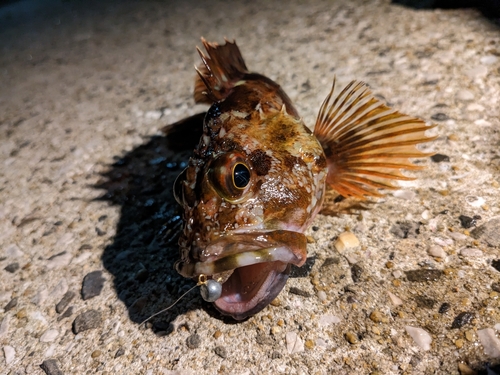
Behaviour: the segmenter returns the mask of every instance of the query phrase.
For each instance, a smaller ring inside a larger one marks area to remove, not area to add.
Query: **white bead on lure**
[[[202,40],[207,55],[198,50],[203,63],[199,68],[194,93],[195,102],[212,105],[205,114],[193,116],[196,121],[175,123],[164,129],[168,136],[174,134],[181,140],[203,132],[187,167],[175,181],[174,195],[183,208],[184,227],[180,240],[180,259],[175,266],[182,276],[202,281],[202,297],[213,304],[223,314],[241,320],[262,310],[279,294],[285,284],[292,265],[303,266],[307,255],[305,231],[322,207],[326,188],[332,189],[342,196],[362,199],[381,196],[379,189],[394,189],[391,180],[412,180],[400,171],[422,169],[408,159],[430,156],[416,149],[417,144],[434,140],[424,134],[431,127],[419,119],[399,113],[375,98],[365,83],[353,80],[338,95],[334,96],[335,81],[329,94],[322,104],[313,132],[306,127],[289,98],[277,83],[262,75],[249,72],[236,44],[227,40],[223,46]]]

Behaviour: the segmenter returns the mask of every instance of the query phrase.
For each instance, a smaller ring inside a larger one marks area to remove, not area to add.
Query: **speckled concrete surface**
[[[500,307],[499,168],[500,29],[473,10],[417,11],[381,1],[325,1],[293,2],[154,1],[105,3],[54,2],[31,11],[24,1],[0,7],[0,269],[0,372],[7,374],[192,374],[196,373],[245,374],[469,374],[498,372],[500,357]],[[438,139],[422,149],[438,152],[442,157],[420,161],[428,168],[417,174],[418,181],[402,184],[401,189],[357,212],[338,216],[320,215],[309,233],[312,271],[291,279],[276,301],[256,316],[237,324],[222,318],[193,291],[170,311],[139,327],[141,320],[168,305],[193,284],[171,270],[178,253],[170,235],[178,223],[170,186],[188,155],[169,152],[158,129],[206,108],[192,104],[193,65],[199,63],[195,48],[201,35],[212,41],[235,37],[250,68],[279,82],[311,125],[335,73],[342,85],[355,78],[367,81],[376,93],[399,110],[437,124]],[[336,237],[348,229],[360,240],[360,246],[340,253],[332,246]]]

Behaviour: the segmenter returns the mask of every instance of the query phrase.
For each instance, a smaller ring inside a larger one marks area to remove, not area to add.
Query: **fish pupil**
[[[250,173],[249,169],[243,164],[240,163],[236,164],[233,170],[233,180],[235,187],[239,188],[241,189],[246,187],[250,181]]]

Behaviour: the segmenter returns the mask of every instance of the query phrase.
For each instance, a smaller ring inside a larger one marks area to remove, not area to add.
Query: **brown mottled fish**
[[[179,241],[181,258],[176,264],[177,271],[183,276],[201,281],[203,299],[213,303],[220,312],[239,320],[255,314],[264,308],[280,293],[286,282],[292,265],[303,266],[307,255],[307,241],[304,233],[322,207],[326,187],[333,189],[342,196],[363,199],[380,196],[379,189],[394,189],[391,180],[412,180],[400,170],[416,170],[422,168],[411,163],[408,159],[429,156],[416,148],[417,144],[433,140],[424,134],[429,128],[422,120],[402,114],[380,102],[363,82],[352,81],[334,98],[335,83],[322,105],[313,132],[306,127],[290,99],[278,84],[263,75],[249,72],[236,43],[227,41],[222,45],[202,40],[206,54],[198,50],[203,63],[199,69],[194,92],[195,101],[212,105],[207,112],[167,127],[167,135],[179,141],[186,140],[186,134],[202,136],[187,167],[175,181],[174,195],[183,208],[184,229]]]

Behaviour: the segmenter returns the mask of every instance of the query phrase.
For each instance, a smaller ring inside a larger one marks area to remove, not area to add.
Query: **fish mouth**
[[[241,320],[262,310],[279,294],[286,282],[292,265],[300,266],[304,264],[307,254],[306,246],[307,242],[305,235],[298,232],[282,230],[267,232],[256,232],[236,233],[224,236],[210,243],[203,252],[202,259],[194,265],[196,275],[203,274],[222,283],[222,296],[214,302],[215,307],[223,314],[232,316],[235,320]]]

